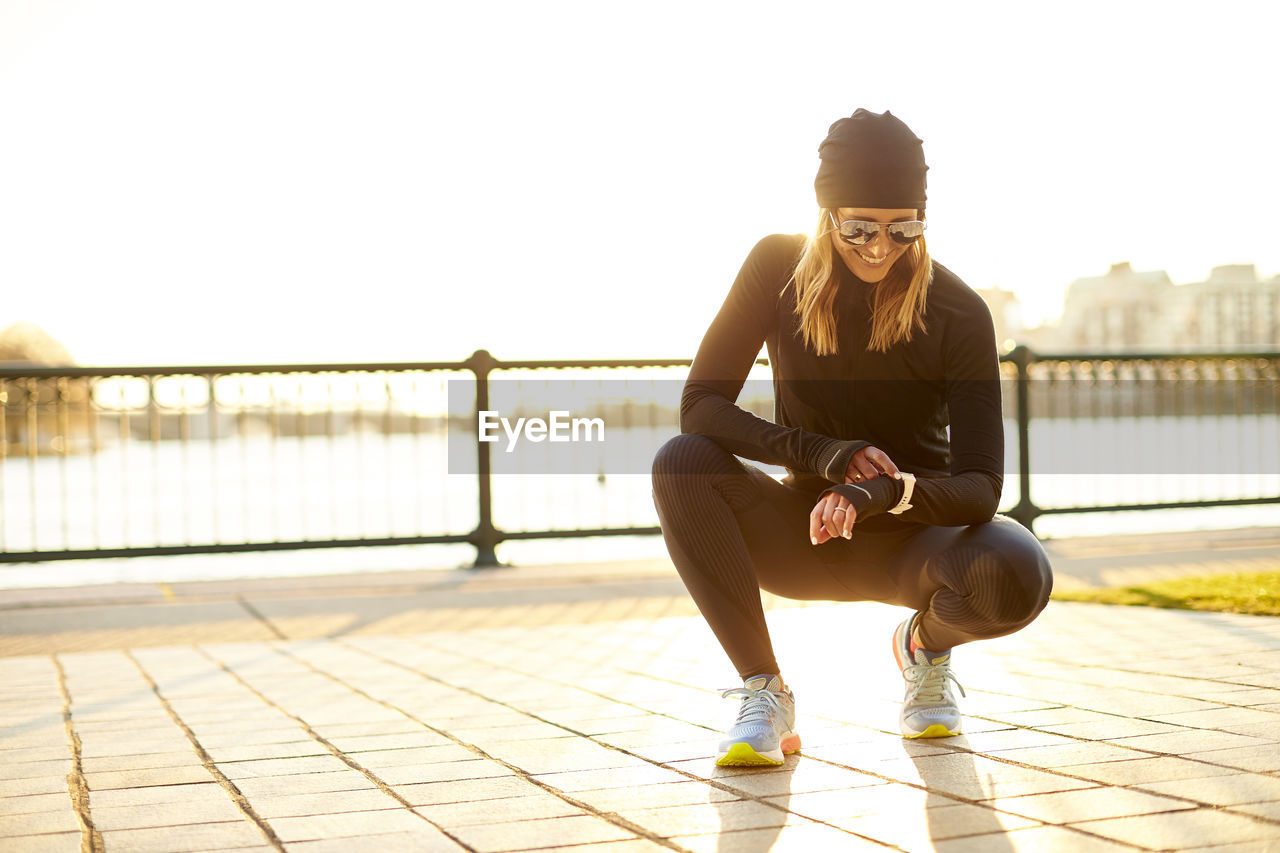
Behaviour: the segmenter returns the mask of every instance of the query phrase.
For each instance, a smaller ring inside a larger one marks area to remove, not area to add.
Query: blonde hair
[[[807,241],[792,277],[796,295],[796,312],[805,346],[819,356],[836,354],[838,350],[834,304],[838,287],[838,277],[835,273],[835,253],[831,241],[835,228],[832,222],[832,210],[821,208],[817,226]],[[923,235],[913,243],[880,283],[874,286],[871,308],[871,332],[868,350],[884,352],[901,341],[911,341],[914,330],[927,331],[923,318],[926,294],[932,278],[932,264]]]

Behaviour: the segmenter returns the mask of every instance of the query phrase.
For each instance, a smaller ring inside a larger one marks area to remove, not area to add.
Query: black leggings
[[[653,495],[669,553],[693,599],[742,677],[779,672],[761,606],[760,589],[788,598],[839,601],[871,600],[910,607],[920,612],[919,637],[925,649],[944,650],[966,642],[1006,635],[1028,625],[1046,605],[1052,585],[1051,568],[1039,541],[1019,523],[1001,515],[984,524],[954,527],[922,525],[885,515],[854,524],[851,540],[837,538],[815,547],[809,541],[809,515],[819,494],[791,487],[746,464],[706,436],[682,434],[663,444],[653,463]]]

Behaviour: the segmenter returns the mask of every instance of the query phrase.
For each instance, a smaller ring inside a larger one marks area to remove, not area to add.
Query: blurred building
[[[1021,335],[1023,328],[1020,299],[1012,292],[998,287],[975,290],[983,298],[991,312],[994,324],[997,343],[1001,352],[1005,352],[1012,348],[1016,342],[1021,342]]]
[[[1113,351],[1145,348],[1150,339],[1165,334],[1165,307],[1175,287],[1165,271],[1134,271],[1129,262],[1115,263],[1105,275],[1075,279],[1068,287],[1062,318],[1056,330],[1056,348],[1063,350]]]
[[[75,364],[67,348],[37,325],[27,322],[17,322],[0,331],[0,363],[23,364],[50,366],[69,366]]]
[[[1105,275],[1075,279],[1068,287],[1061,321],[1055,326],[1026,331],[1018,340],[1039,350],[1110,352],[1280,349],[1280,275],[1263,281],[1252,264],[1237,264],[1214,267],[1207,281],[1175,285],[1165,271],[1134,271],[1128,262],[1114,264]]]
[[[1280,275],[1264,280],[1260,279],[1253,264],[1235,264],[1215,267],[1206,281],[1177,287],[1178,297],[1171,309],[1177,331],[1187,347],[1227,350],[1263,348],[1280,349]]]

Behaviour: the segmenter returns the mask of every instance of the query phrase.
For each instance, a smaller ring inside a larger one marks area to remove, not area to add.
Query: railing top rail
[[[689,367],[692,359],[641,359],[499,360],[482,351],[463,361],[447,362],[402,362],[168,365],[124,366],[50,366],[13,362],[0,362],[0,379],[56,377],[166,376],[173,375],[216,376],[238,374],[340,373],[351,372],[465,371],[480,368],[491,370],[523,370],[603,368]],[[1030,362],[1057,361],[1106,361],[1199,360],[1280,359],[1280,351],[1188,352],[1081,352],[1041,353],[1020,347],[999,357],[1002,362],[1015,362],[1019,351],[1025,352]],[[755,363],[762,366],[770,364],[767,358],[758,358]]]
[[[309,364],[237,364],[121,366],[56,366],[18,365],[0,362],[0,378],[78,377],[195,375],[199,376],[243,374],[294,373],[385,372],[430,371],[464,371],[470,368],[468,361],[454,362],[321,363]]]
[[[1134,352],[1041,352],[1020,346],[1000,357],[1000,361],[1014,361],[1016,351],[1025,350],[1032,361],[1137,361],[1182,359],[1189,360],[1201,360],[1280,359],[1280,351],[1269,350],[1221,351]]]

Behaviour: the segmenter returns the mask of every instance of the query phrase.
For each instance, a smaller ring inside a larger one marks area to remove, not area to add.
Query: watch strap
[[[887,511],[891,514],[900,514],[912,508],[910,501],[913,494],[916,479],[914,475],[906,472],[900,472],[904,487],[903,495],[898,504]]]

